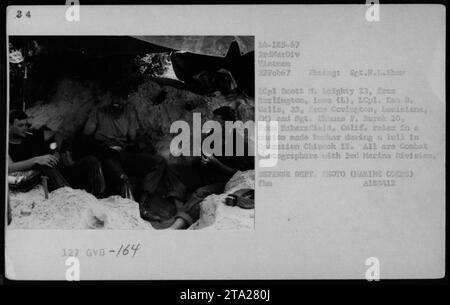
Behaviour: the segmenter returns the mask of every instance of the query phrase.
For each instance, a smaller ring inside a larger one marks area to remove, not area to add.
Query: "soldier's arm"
[[[86,122],[84,127],[83,134],[86,136],[90,136],[94,134],[96,130],[97,126],[97,118],[96,111],[92,111],[89,115],[87,122]]]

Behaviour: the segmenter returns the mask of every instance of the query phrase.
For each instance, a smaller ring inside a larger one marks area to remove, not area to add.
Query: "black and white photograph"
[[[157,282],[156,290],[176,282],[167,296],[176,303],[268,302],[281,296],[263,281],[305,283],[317,282],[372,285],[403,282],[443,282],[447,277],[446,141],[446,6],[437,3],[393,4],[375,1],[347,4],[213,4],[94,5],[71,1],[57,5],[10,5],[6,7],[5,68],[4,123],[4,276],[0,280],[8,283],[44,281],[138,281]],[[218,286],[202,290],[201,283]]]

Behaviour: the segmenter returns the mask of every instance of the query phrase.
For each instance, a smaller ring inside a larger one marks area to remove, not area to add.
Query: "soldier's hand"
[[[48,155],[39,156],[34,158],[35,165],[36,164],[37,164],[45,166],[53,167],[57,165],[59,161],[58,158],[52,155],[48,154]]]

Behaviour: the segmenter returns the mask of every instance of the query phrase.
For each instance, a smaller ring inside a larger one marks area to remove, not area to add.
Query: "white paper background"
[[[363,80],[343,77],[326,82],[321,78],[310,78],[307,74],[308,68],[340,69],[344,71],[353,68],[394,68],[408,70],[408,76],[395,87],[420,100],[426,100],[429,113],[424,133],[438,159],[432,161],[416,162],[412,161],[375,163],[309,161],[283,162],[279,168],[314,169],[333,168],[376,167],[382,169],[413,168],[417,176],[392,189],[382,188],[364,189],[352,181],[285,179],[277,183],[275,188],[256,188],[256,229],[252,232],[226,231],[57,231],[6,230],[6,252],[10,279],[64,279],[66,268],[61,248],[81,248],[83,253],[89,248],[118,248],[121,243],[142,243],[136,258],[81,258],[81,279],[307,279],[365,278],[365,258],[376,256],[381,262],[381,278],[435,278],[444,276],[445,262],[445,33],[445,7],[437,5],[381,5],[381,22],[368,23],[365,19],[366,6],[343,5],[339,6],[158,6],[94,7],[81,5],[81,22],[71,23],[65,21],[65,7],[30,7],[33,18],[14,19],[16,7],[9,7],[7,29],[9,35],[255,35],[256,41],[299,40],[301,56],[294,64],[290,78],[256,78],[257,87],[362,86]],[[380,85],[389,86],[389,81],[380,80]]]

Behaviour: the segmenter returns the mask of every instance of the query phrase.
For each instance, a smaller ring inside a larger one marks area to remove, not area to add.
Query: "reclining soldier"
[[[225,139],[222,140],[222,156],[208,155],[202,154],[202,157],[196,160],[191,168],[181,170],[174,168],[170,169],[178,175],[187,192],[192,192],[185,202],[179,202],[178,198],[174,198],[178,207],[180,207],[173,223],[168,229],[186,229],[200,218],[200,203],[208,196],[212,194],[219,194],[223,192],[226,184],[233,175],[238,171],[244,171],[254,168],[254,157],[250,155],[249,150],[248,141],[244,138],[244,145],[247,149],[243,156],[239,156],[236,151],[237,134],[234,130],[232,135],[233,143],[233,152],[231,156],[225,155]],[[214,116],[213,120],[218,122],[225,131],[225,121],[236,122],[236,112],[231,107],[223,106],[213,111]],[[226,133],[223,133],[224,138]]]

